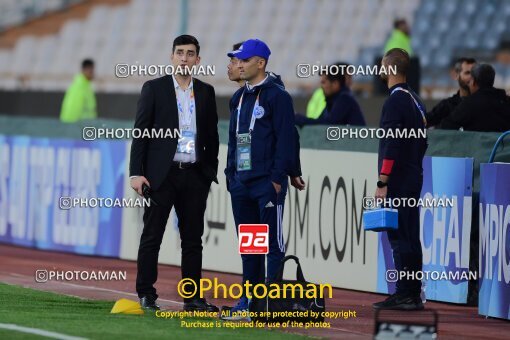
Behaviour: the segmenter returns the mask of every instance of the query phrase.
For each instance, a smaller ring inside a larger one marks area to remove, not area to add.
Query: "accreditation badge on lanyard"
[[[264,113],[263,107],[259,106],[259,100],[260,92],[259,90],[255,103],[250,121],[249,132],[240,134],[239,131],[239,124],[240,114],[243,96],[244,96],[244,91],[241,97],[237,109],[237,116],[236,139],[237,137],[236,157],[237,171],[247,171],[252,169],[251,154],[251,134],[254,128],[255,123],[256,119],[261,118]]]
[[[411,93],[411,92],[401,87],[396,87],[390,94],[390,96],[397,91],[401,91],[405,92],[410,95],[416,106],[421,114],[424,125],[424,127],[427,127],[427,122],[424,110],[422,109],[420,105]]]
[[[179,117],[181,124],[182,129],[181,136],[178,140],[177,151],[179,153],[191,154],[195,153],[195,134],[192,130],[191,125],[193,117],[195,107],[194,102],[194,93],[193,88],[191,88],[189,102],[188,114],[187,115],[177,95],[177,102]]]

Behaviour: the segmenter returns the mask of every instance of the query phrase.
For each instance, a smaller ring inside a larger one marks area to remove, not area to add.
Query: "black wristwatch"
[[[384,182],[379,180],[377,183],[377,186],[378,188],[382,188],[387,187],[388,183]]]

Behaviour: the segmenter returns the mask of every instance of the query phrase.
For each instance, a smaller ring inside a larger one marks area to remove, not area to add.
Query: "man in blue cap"
[[[301,191],[305,189],[306,184],[302,178],[302,174],[300,158],[300,148],[299,133],[296,127],[294,128],[295,132],[295,158],[293,162],[293,168],[290,174],[290,182],[292,186]],[[227,67],[227,72],[229,80],[237,83],[241,88],[245,86],[246,82],[245,80],[241,79],[238,65],[240,60],[234,56],[230,57],[230,62]],[[284,88],[286,88],[280,76],[270,71],[265,71],[269,78],[273,78],[272,81]],[[233,50],[238,50],[241,46],[243,42],[240,42],[233,45]],[[230,52],[229,55],[233,55]]]
[[[294,112],[292,99],[282,86],[266,73],[267,62],[271,52],[267,45],[259,39],[249,39],[243,43],[239,49],[228,53],[229,57],[239,59],[239,70],[241,79],[246,81],[245,85],[234,94],[230,101],[230,111],[231,115],[229,133],[227,164],[225,171],[228,189],[231,195],[232,205],[236,228],[241,224],[269,224],[269,251],[267,255],[267,277],[265,271],[266,256],[262,254],[241,254],[243,270],[243,282],[248,282],[253,286],[264,282],[265,276],[269,282],[274,279],[280,266],[281,260],[285,254],[285,244],[282,231],[283,209],[288,182],[287,178],[292,170],[295,152],[294,125]],[[250,292],[245,292],[235,307],[229,308],[231,316],[225,319],[241,319],[247,316]]]

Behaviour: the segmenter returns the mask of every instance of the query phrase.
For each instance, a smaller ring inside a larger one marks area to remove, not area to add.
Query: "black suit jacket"
[[[208,180],[217,182],[219,139],[217,126],[218,122],[214,88],[210,85],[197,79],[193,78],[193,84],[195,100],[197,133],[195,146],[200,170]],[[138,104],[135,123],[134,127],[142,130],[147,129],[171,129],[172,133],[179,129],[179,124],[176,97],[172,76],[168,75],[144,82]],[[178,136],[174,135],[175,138],[133,138],[130,155],[130,176],[143,175],[148,179],[152,190],[157,190],[165,179],[169,171],[176,151]]]
[[[466,131],[499,132],[503,132],[510,129],[510,99],[506,94],[504,90],[491,87],[478,89],[475,93],[465,98],[456,108],[451,115],[445,118],[441,124],[441,129],[451,129],[458,130],[461,126]]]

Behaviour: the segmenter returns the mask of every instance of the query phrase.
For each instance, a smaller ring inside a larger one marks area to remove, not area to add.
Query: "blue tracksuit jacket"
[[[229,133],[227,165],[225,173],[229,182],[236,173],[236,153],[237,141],[236,137],[237,109],[241,96],[244,92],[239,122],[239,133],[248,133],[250,121],[257,95],[260,91],[259,103],[264,109],[264,115],[256,120],[251,140],[251,151],[252,169],[247,171],[239,171],[238,176],[242,183],[248,183],[259,178],[269,176],[271,181],[280,184],[287,180],[287,176],[292,173],[296,162],[296,147],[294,121],[294,110],[291,97],[281,84],[281,80],[269,75],[264,83],[250,90],[245,86],[236,91],[231,100],[229,106],[231,115]]]

